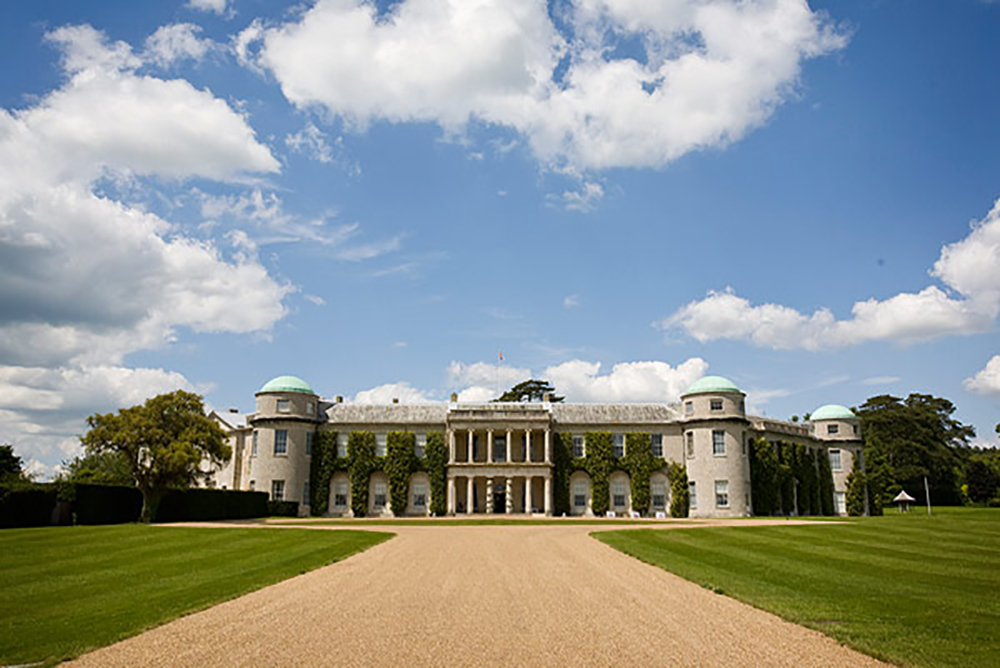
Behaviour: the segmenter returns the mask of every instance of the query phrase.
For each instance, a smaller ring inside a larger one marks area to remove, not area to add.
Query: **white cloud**
[[[901,293],[884,300],[870,299],[855,303],[850,320],[838,320],[829,309],[821,308],[808,315],[788,306],[768,303],[755,306],[729,289],[722,292],[711,291],[706,298],[692,302],[656,324],[666,330],[679,329],[701,342],[720,339],[745,340],[762,347],[815,350],[855,345],[869,341],[888,341],[905,344],[926,341],[946,336],[972,334],[989,330],[1000,312],[1000,204],[999,200],[984,219],[973,224],[971,233],[961,241],[944,246],[931,274],[942,281],[952,293],[932,285],[916,293]]]
[[[878,376],[867,378],[861,381],[861,384],[869,386],[886,385],[895,383],[901,380],[901,378],[896,376]]]
[[[966,390],[981,394],[985,394],[1000,395],[1000,355],[996,355],[989,360],[984,368],[971,377],[964,380],[963,384]]]
[[[200,26],[188,23],[179,23],[159,27],[146,41],[144,55],[147,61],[153,62],[162,67],[167,67],[176,62],[187,59],[199,61],[208,53],[214,49],[215,45],[211,40],[199,37],[202,30]]]
[[[664,362],[654,361],[629,362],[615,364],[609,374],[599,375],[601,363],[575,360],[546,368],[543,377],[551,382],[570,402],[673,402],[678,400],[681,393],[707,370],[708,364],[700,358],[691,358],[676,367]]]
[[[511,128],[525,136],[537,157],[545,163],[570,164],[583,170],[630,166],[661,166],[688,152],[728,144],[764,122],[794,90],[803,61],[842,49],[847,38],[803,0],[773,0],[751,3],[728,0],[677,0],[667,3],[640,3],[622,0],[583,0],[565,15],[568,36],[562,35],[549,18],[546,4],[532,0],[483,0],[473,3],[460,0],[402,0],[380,15],[374,3],[358,0],[322,0],[282,26],[264,30],[258,23],[237,39],[234,47],[242,61],[272,71],[289,101],[303,108],[317,105],[361,128],[374,118],[397,122],[435,122],[450,132],[459,130],[471,119]],[[641,45],[641,57],[613,56],[614,46],[624,39]],[[264,44],[255,58],[248,46],[259,38]]]
[[[448,386],[459,387],[479,386],[491,388],[494,393],[499,386],[501,393],[509,387],[532,377],[530,369],[510,366],[503,364],[496,365],[483,362],[477,362],[469,364],[456,361],[451,361],[446,370]]]
[[[389,404],[394,399],[398,399],[400,403],[418,404],[423,403],[433,403],[433,399],[426,393],[413,387],[405,382],[399,382],[382,385],[368,390],[358,392],[355,396],[354,402],[360,404]]]
[[[746,404],[747,412],[753,414],[757,414],[765,412],[763,407],[771,401],[771,399],[786,397],[791,393],[785,389],[768,389],[752,388],[746,390]]]
[[[565,297],[563,301],[563,306],[568,309],[578,307],[580,302],[578,294],[572,294]]]
[[[587,213],[593,211],[604,197],[605,192],[603,187],[600,183],[589,181],[583,181],[576,190],[567,190],[558,195],[550,195],[549,200],[563,205],[565,209],[582,213]]]
[[[194,10],[214,13],[220,15],[226,15],[228,0],[188,0],[186,7]]]

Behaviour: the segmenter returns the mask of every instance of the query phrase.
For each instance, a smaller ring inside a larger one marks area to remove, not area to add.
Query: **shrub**
[[[312,455],[310,461],[310,514],[317,516],[325,515],[328,509],[330,490],[330,483],[333,475],[336,471],[346,469],[346,460],[341,460],[336,457],[337,437],[337,432],[327,431],[319,431],[314,438]]]
[[[629,476],[631,491],[632,509],[644,515],[648,513],[651,503],[650,477],[653,471],[657,469],[662,462],[653,457],[651,447],[651,438],[649,433],[628,433],[626,437],[626,452],[623,461],[624,468]]]
[[[295,501],[267,501],[267,512],[269,516],[288,517],[294,517],[298,516],[298,509],[299,503]]]
[[[570,476],[575,469],[572,454],[572,434],[564,433],[554,433],[552,444],[552,479],[553,511],[555,515],[565,515],[570,513]]]
[[[669,462],[667,468],[671,489],[670,516],[676,518],[683,518],[689,515],[690,492],[686,470],[682,464],[675,462]]]
[[[611,473],[615,470],[615,459],[613,455],[613,441],[611,432],[587,432],[585,436],[586,442],[586,455],[583,459],[583,467],[590,476],[591,484],[592,509],[595,515],[601,516],[605,514],[609,507],[609,481]]]

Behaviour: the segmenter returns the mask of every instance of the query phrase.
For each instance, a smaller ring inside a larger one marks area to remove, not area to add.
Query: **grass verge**
[[[392,534],[360,531],[329,531],[155,527],[134,525],[8,529],[0,531],[0,590],[4,593],[0,610],[0,665],[42,662],[50,664],[107,645],[173,619],[337,561],[387,540]]]
[[[790,621],[813,628],[870,655],[904,665],[923,666],[1000,666],[1000,509],[940,509],[931,517],[917,513],[855,520],[838,526],[813,525],[684,529],[661,531],[643,529],[594,533],[599,541],[710,589],[774,613]]]

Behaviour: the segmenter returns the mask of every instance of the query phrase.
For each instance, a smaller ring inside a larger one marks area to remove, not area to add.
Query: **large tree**
[[[27,482],[29,477],[24,471],[22,458],[14,453],[13,446],[8,444],[4,444],[0,446],[0,483]]]
[[[549,394],[549,401],[554,403],[563,401],[564,397],[555,395],[555,389],[548,381],[535,379],[531,379],[517,384],[505,392],[495,401],[502,402],[533,402],[542,401],[545,395]]]
[[[87,419],[90,430],[81,439],[88,455],[107,453],[120,453],[127,459],[133,481],[143,495],[142,522],[153,522],[161,498],[168,488],[190,486],[205,475],[199,468],[205,460],[218,467],[230,458],[231,450],[220,427],[205,415],[202,399],[199,395],[179,390],[151,398],[141,405],[122,409],[116,414],[94,414]]]
[[[85,453],[63,464],[64,472],[60,478],[71,482],[104,485],[131,485],[134,481],[130,461],[125,453],[115,451]]]
[[[951,505],[960,504],[959,473],[962,463],[960,448],[964,448],[975,434],[974,429],[952,418],[956,406],[946,399],[924,394],[912,393],[905,399],[883,394],[870,398],[857,411],[862,423],[866,453],[869,463],[878,459],[887,465],[890,477],[885,490],[892,495],[901,487],[924,502],[924,476],[928,479],[932,500],[938,504]]]

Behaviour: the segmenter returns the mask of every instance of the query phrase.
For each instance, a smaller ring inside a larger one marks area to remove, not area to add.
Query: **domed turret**
[[[684,419],[701,419],[735,417],[741,418],[745,416],[744,398],[745,394],[730,380],[721,376],[704,376],[693,383],[681,396],[684,406]]]
[[[846,441],[860,441],[860,427],[859,420],[855,413],[845,406],[833,404],[828,404],[816,409],[810,416],[809,420],[813,425],[814,435],[821,440]]]
[[[306,381],[296,376],[283,375],[274,378],[264,384],[256,394],[256,409],[257,417],[282,417],[305,418],[311,420],[315,419],[317,411],[317,395]]]
[[[258,392],[258,394],[262,393],[277,392],[291,392],[307,394],[317,396],[308,383],[299,377],[288,375],[283,375],[274,378],[267,382]]]

